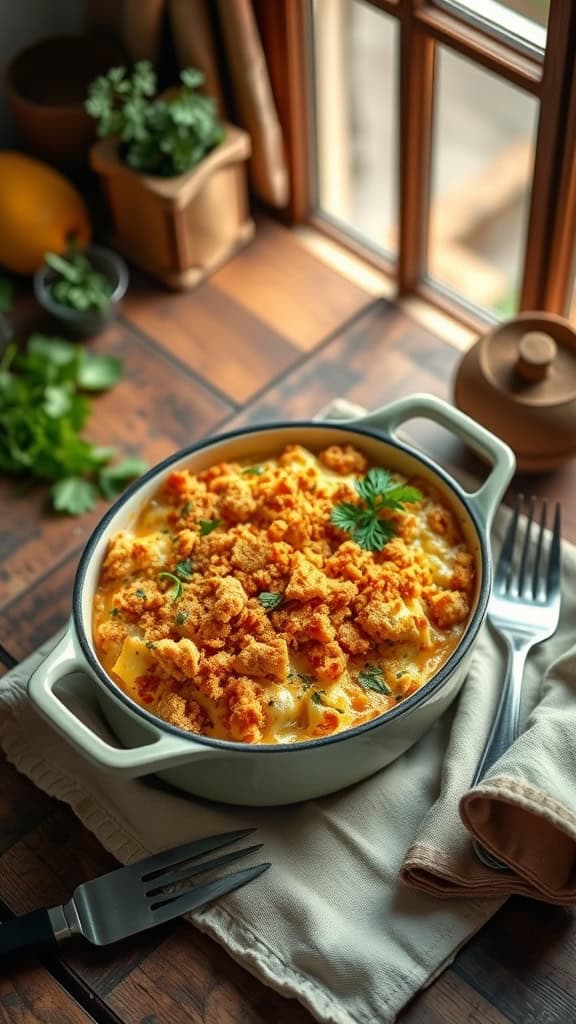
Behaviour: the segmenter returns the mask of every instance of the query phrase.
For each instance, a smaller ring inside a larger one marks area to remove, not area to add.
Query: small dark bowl
[[[129,279],[128,269],[123,259],[115,252],[105,247],[94,245],[86,249],[87,255],[95,268],[109,279],[113,289],[108,306],[102,310],[93,309],[84,311],[71,308],[55,301],[49,287],[57,275],[52,269],[45,264],[36,271],[34,278],[34,293],[39,304],[65,327],[68,333],[81,337],[89,337],[98,333],[115,317],[119,303],[127,290]]]

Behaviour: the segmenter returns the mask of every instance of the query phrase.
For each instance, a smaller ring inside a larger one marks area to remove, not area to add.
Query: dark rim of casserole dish
[[[77,569],[73,593],[73,618],[77,634],[84,656],[99,679],[116,699],[156,728],[211,748],[250,752],[276,753],[322,746],[356,737],[408,713],[427,700],[439,689],[468,653],[484,619],[491,587],[492,565],[485,531],[474,508],[470,505],[467,494],[451,476],[428,456],[395,439],[391,439],[377,431],[336,422],[320,421],[298,421],[264,424],[220,434],[178,451],[151,469],[128,487],[105,514],[88,540]],[[243,436],[287,429],[306,429],[340,431],[347,440],[346,435],[362,435],[382,442],[411,456],[440,478],[460,504],[464,506],[474,526],[480,549],[482,572],[476,606],[457,646],[444,664],[421,688],[396,706],[360,725],[316,739],[274,744],[246,743],[209,737],[182,729],[169,723],[148,711],[132,699],[110,678],[97,658],[87,638],[82,616],[82,592],[89,563],[96,545],[122,506],[147,482],[160,475],[172,465],[197,452]]]

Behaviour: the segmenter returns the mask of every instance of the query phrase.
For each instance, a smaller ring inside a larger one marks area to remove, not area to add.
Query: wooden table
[[[135,277],[118,322],[90,344],[96,350],[122,357],[126,375],[113,391],[96,400],[91,435],[124,451],[140,452],[151,464],[204,435],[249,423],[310,416],[337,394],[371,407],[412,391],[428,391],[448,398],[459,352],[408,318],[402,310],[367,292],[318,260],[288,231],[266,220],[259,225],[256,241],[198,290],[188,295],[167,294],[152,282]],[[297,1003],[280,997],[250,976],[213,942],[186,924],[177,922],[111,948],[98,950],[80,942],[63,947],[59,957],[32,962],[0,975],[0,1021],[12,1024],[105,1024],[208,1024],[310,1022],[312,1017]],[[431,988],[416,997],[401,1018],[410,1024],[506,1024],[565,1024],[576,1019],[576,915],[570,911],[515,897],[482,929]],[[78,520],[50,518],[44,510],[45,492],[41,487],[22,495],[8,482],[0,483],[1,564],[0,577],[0,661],[4,671],[54,633],[69,616],[72,582],[79,555],[104,506]],[[0,915],[6,916],[65,901],[76,884],[113,866],[112,859],[66,807],[45,796],[4,762],[0,774]],[[568,500],[575,492],[575,465],[549,476],[515,481],[513,488],[564,499],[564,534],[576,541],[576,508]],[[457,442],[437,435],[433,441],[439,458],[471,462]],[[22,328],[31,326],[29,309],[22,316]]]

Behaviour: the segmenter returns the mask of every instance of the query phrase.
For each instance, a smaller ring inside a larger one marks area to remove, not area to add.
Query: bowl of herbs
[[[126,291],[129,279],[128,270],[124,261],[117,253],[103,246],[93,245],[84,249],[71,246],[65,254],[46,252],[44,262],[34,276],[34,291],[39,304],[72,334],[78,337],[87,337],[97,334],[115,315],[118,305]]]

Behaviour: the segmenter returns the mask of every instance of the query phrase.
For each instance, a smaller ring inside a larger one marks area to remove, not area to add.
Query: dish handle
[[[69,743],[89,760],[105,769],[114,771],[128,777],[136,777],[195,760],[209,753],[207,749],[193,741],[166,733],[143,719],[138,723],[150,733],[150,740],[140,746],[128,748],[117,748],[98,735],[69,708],[55,693],[55,688],[60,680],[76,671],[82,671],[88,676],[86,662],[78,647],[73,622],[69,623],[66,633],[56,646],[35,670],[28,681],[28,695],[37,709]]]
[[[428,419],[444,427],[467,443],[471,449],[490,462],[492,466],[489,476],[479,488],[473,492],[465,491],[469,501],[484,524],[488,527],[514,473],[516,464],[514,453],[506,443],[460,410],[433,395],[417,393],[395,401],[368,414],[347,422],[351,425],[374,427],[390,440],[397,440],[396,429],[403,423],[416,417]]]

